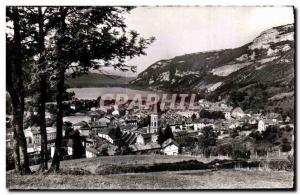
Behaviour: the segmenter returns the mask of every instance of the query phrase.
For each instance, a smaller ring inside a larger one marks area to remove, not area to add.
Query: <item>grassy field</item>
[[[62,162],[63,173],[46,175],[38,174],[22,176],[7,172],[7,189],[19,189],[23,190],[28,189],[101,189],[109,189],[225,189],[254,188],[293,188],[293,172],[283,171],[251,170],[219,170],[215,171],[209,170],[180,171],[164,172],[139,173],[104,175],[96,175],[95,172],[96,167],[101,164],[150,164],[164,162],[175,162],[194,159],[202,160],[194,157],[176,156],[135,156],[125,156],[103,157],[91,159],[73,160]],[[70,169],[79,169],[88,171],[85,175],[74,175],[65,170],[67,166]]]

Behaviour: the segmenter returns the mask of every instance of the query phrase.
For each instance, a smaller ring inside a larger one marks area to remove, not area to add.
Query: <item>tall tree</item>
[[[62,134],[62,120],[63,114],[62,99],[62,95],[64,91],[64,82],[68,72],[75,76],[86,73],[92,69],[101,70],[102,67],[112,66],[116,69],[123,71],[135,71],[135,67],[125,64],[127,60],[140,55],[145,55],[144,51],[155,38],[145,39],[141,37],[136,31],[130,31],[126,30],[126,25],[124,19],[124,14],[128,14],[132,7],[59,7],[57,12],[53,16],[56,20],[57,28],[52,42],[54,46],[51,55],[51,64],[55,73],[52,78],[56,83],[57,95],[56,99],[57,103],[57,135],[55,143],[55,151],[51,167],[51,171],[58,171],[60,166]]]
[[[157,143],[161,145],[162,145],[162,144],[165,140],[164,135],[164,131],[163,133],[162,127],[159,127],[158,131],[157,134],[158,132]]]
[[[39,81],[40,93],[40,104],[39,108],[40,122],[41,144],[41,161],[40,168],[38,168],[42,171],[46,169],[48,169],[48,159],[47,142],[46,121],[45,117],[46,93],[47,84],[46,81],[47,78],[46,73],[46,66],[45,47],[45,41],[44,22],[45,22],[44,18],[44,14],[41,7],[38,7],[38,45],[39,59],[38,64],[39,62],[41,72]]]
[[[27,24],[32,27],[31,35],[31,40],[37,44],[31,45],[34,49],[35,53],[34,54],[34,59],[32,63],[31,84],[30,86],[32,94],[30,94],[34,97],[34,93],[38,94],[37,98],[37,102],[38,112],[38,124],[40,128],[41,140],[41,157],[40,155],[41,162],[39,170],[43,171],[47,169],[48,165],[47,137],[46,128],[45,110],[46,106],[46,99],[47,93],[46,95],[47,85],[47,69],[46,71],[47,66],[45,44],[45,39],[49,28],[45,25],[46,21],[46,15],[47,9],[42,7],[25,7]]]
[[[29,39],[32,44],[29,45],[33,51],[33,59],[30,65],[31,73],[29,89],[30,94],[33,100],[33,104],[38,107],[38,124],[40,128],[41,140],[41,157],[40,155],[41,162],[39,170],[43,171],[47,169],[48,165],[47,135],[46,128],[46,121],[45,117],[47,93],[47,88],[49,88],[47,81],[48,76],[50,72],[49,67],[47,60],[46,41],[50,33],[56,26],[54,25],[55,21],[52,20],[54,19],[52,16],[56,9],[49,7],[23,7],[25,15],[23,16],[26,22],[27,27],[30,29]],[[37,93],[37,98],[34,97]]]
[[[80,133],[77,129],[72,136],[73,143],[72,147],[73,149],[73,153],[72,155],[73,159],[77,159],[82,158],[85,156],[85,149],[83,145],[82,144],[83,140],[84,141],[82,137],[81,138]]]
[[[215,146],[216,146],[217,140],[217,134],[211,126],[207,126],[202,129],[202,134],[199,138],[198,143],[201,150],[202,148],[202,153],[207,157],[209,156],[211,152],[211,148]]]
[[[163,142],[170,138],[173,139],[174,139],[174,136],[171,128],[170,125],[167,125],[165,129],[164,128],[164,132],[161,127],[159,128],[158,133],[158,137],[157,141],[161,146]]]
[[[53,83],[48,82],[50,75],[53,74],[53,66],[50,66],[49,62],[52,56],[51,51],[51,47],[54,45],[48,40],[52,38],[52,34],[56,32],[58,28],[57,19],[58,7],[30,7],[32,16],[31,16],[33,24],[37,25],[36,41],[37,43],[37,57],[35,67],[35,71],[36,79],[38,84],[39,100],[40,131],[41,135],[41,161],[40,170],[42,171],[48,169],[48,154],[47,143],[46,118],[45,120],[46,102],[48,96],[47,89],[54,89]],[[52,83],[52,87],[48,86]],[[63,97],[63,93],[61,96]]]
[[[26,58],[30,56],[30,53],[23,42],[26,41],[28,30],[24,24],[24,9],[17,7],[7,7],[7,23],[10,23],[11,25],[7,27],[6,42],[7,47],[6,58],[6,74],[7,90],[10,96],[12,104],[13,116],[14,140],[14,149],[15,167],[18,172],[24,174],[30,173],[31,171],[29,167],[29,158],[27,152],[27,145],[25,136],[23,130],[24,101],[25,94],[24,89],[24,82],[23,73],[24,65]]]

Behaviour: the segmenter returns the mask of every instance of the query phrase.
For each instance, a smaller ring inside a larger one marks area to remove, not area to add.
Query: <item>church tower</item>
[[[151,114],[150,119],[150,129],[149,127],[150,133],[156,133],[158,131],[159,123],[158,114]]]

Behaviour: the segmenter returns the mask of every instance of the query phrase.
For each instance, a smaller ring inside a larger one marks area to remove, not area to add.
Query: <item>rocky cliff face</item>
[[[161,60],[148,67],[144,72],[140,73],[136,79],[131,82],[132,85],[150,89],[157,89],[175,92],[194,92],[212,99],[228,97],[234,104],[239,104],[246,109],[251,109],[252,104],[261,104],[259,101],[277,101],[285,101],[286,98],[290,102],[289,107],[293,106],[292,102],[294,87],[294,25],[290,24],[272,28],[263,32],[251,42],[239,48],[196,53],[174,57],[173,59]],[[265,105],[259,106],[256,106],[266,110]],[[269,107],[275,109],[274,104]],[[257,96],[259,100],[254,100]],[[245,102],[241,103],[244,98]]]

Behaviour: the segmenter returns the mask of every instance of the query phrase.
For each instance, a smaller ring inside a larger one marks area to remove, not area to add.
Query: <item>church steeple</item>
[[[159,123],[159,117],[157,113],[153,113],[155,114],[151,114],[150,119],[150,126],[149,130],[150,128],[150,133],[156,133],[158,131]]]

